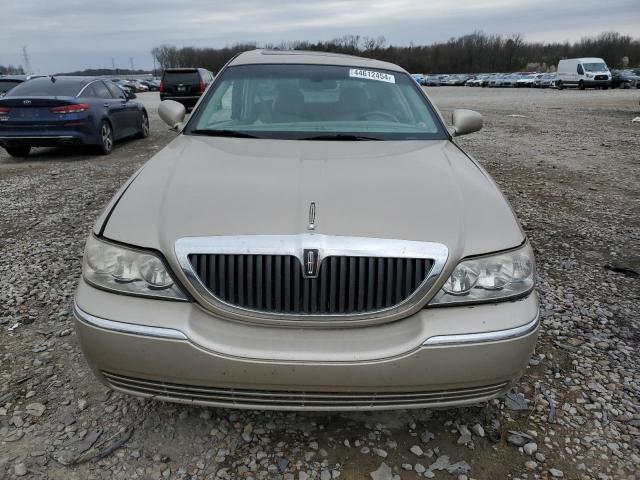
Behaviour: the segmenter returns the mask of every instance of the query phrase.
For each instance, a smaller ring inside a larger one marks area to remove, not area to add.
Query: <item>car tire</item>
[[[604,90],[608,90],[609,87],[607,86],[603,86],[602,89]]]
[[[141,122],[140,131],[137,136],[139,138],[143,139],[148,137],[150,132],[149,121],[148,115],[146,111],[142,111],[141,116]]]
[[[17,147],[5,147],[5,149],[10,156],[18,158],[25,158],[29,155],[31,148],[30,146],[19,146]]]
[[[556,85],[557,90],[563,90],[564,87],[562,81],[558,81],[557,80]]]
[[[100,138],[101,142],[99,146],[99,150],[102,155],[109,155],[113,150],[114,143],[113,134],[113,130],[110,123],[104,119],[101,124],[100,131]]]
[[[578,83],[578,89],[581,90],[585,90],[585,86],[583,81],[581,79]]]

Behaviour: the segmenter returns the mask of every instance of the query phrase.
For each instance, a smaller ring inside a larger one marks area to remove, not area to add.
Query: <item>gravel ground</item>
[[[431,88],[432,97],[446,115],[454,108],[473,108],[485,115],[485,130],[460,139],[460,143],[486,166],[510,200],[534,246],[538,261],[542,322],[541,337],[527,371],[512,394],[486,405],[446,410],[414,410],[372,413],[287,413],[198,408],[137,399],[109,391],[94,379],[80,352],[71,323],[72,296],[80,271],[83,243],[95,218],[124,180],[173,137],[156,117],[157,94],[141,94],[151,113],[152,135],[147,139],[120,143],[110,157],[99,157],[89,150],[38,150],[27,160],[15,160],[0,152],[0,478],[75,479],[247,478],[328,479],[502,478],[640,479],[640,276],[640,124],[630,121],[640,114],[638,91],[495,90],[458,87]]]

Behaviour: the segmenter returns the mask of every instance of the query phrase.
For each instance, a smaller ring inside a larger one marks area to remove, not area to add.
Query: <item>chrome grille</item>
[[[382,391],[378,392],[356,391],[293,391],[240,389],[179,384],[131,377],[103,371],[103,375],[112,387],[128,393],[170,401],[205,405],[253,408],[300,409],[317,409],[346,410],[368,408],[422,408],[448,404],[466,404],[487,400],[500,394],[508,387],[508,382],[465,388],[424,391]]]
[[[418,289],[428,276],[433,264],[432,259],[349,256],[329,256],[322,259],[317,278],[305,278],[299,258],[292,255],[206,254],[190,254],[188,258],[194,271],[204,286],[218,299],[233,306],[271,313],[282,313],[310,315],[366,313],[389,308],[406,300]]]

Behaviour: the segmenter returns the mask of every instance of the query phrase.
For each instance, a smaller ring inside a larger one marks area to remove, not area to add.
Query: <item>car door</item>
[[[132,135],[138,131],[140,117],[137,102],[128,99],[124,91],[111,82],[106,81],[105,83],[112,95],[116,97],[119,103],[119,115],[121,119],[121,131],[119,136],[120,138]]]
[[[128,98],[126,93],[122,92],[124,95],[124,99],[120,97],[123,102],[124,109],[125,113],[126,131],[125,135],[127,136],[135,134],[139,132],[141,125],[141,113],[138,102],[134,99]],[[132,92],[134,96],[136,94]]]
[[[112,124],[114,139],[119,139],[126,135],[126,131],[127,127],[126,122],[126,116],[125,107],[121,98],[117,98],[118,90],[114,85],[116,91],[112,91],[104,81],[95,81],[92,85],[95,92],[98,97],[103,102],[103,106],[106,110],[107,116]]]

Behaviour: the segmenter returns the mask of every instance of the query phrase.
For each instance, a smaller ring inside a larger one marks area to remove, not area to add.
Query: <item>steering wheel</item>
[[[371,111],[373,112],[368,112],[359,116],[357,119],[360,120],[364,120],[369,118],[370,117],[374,117],[376,116],[385,118],[394,122],[399,123],[399,121],[397,117],[392,114],[382,111]]]

